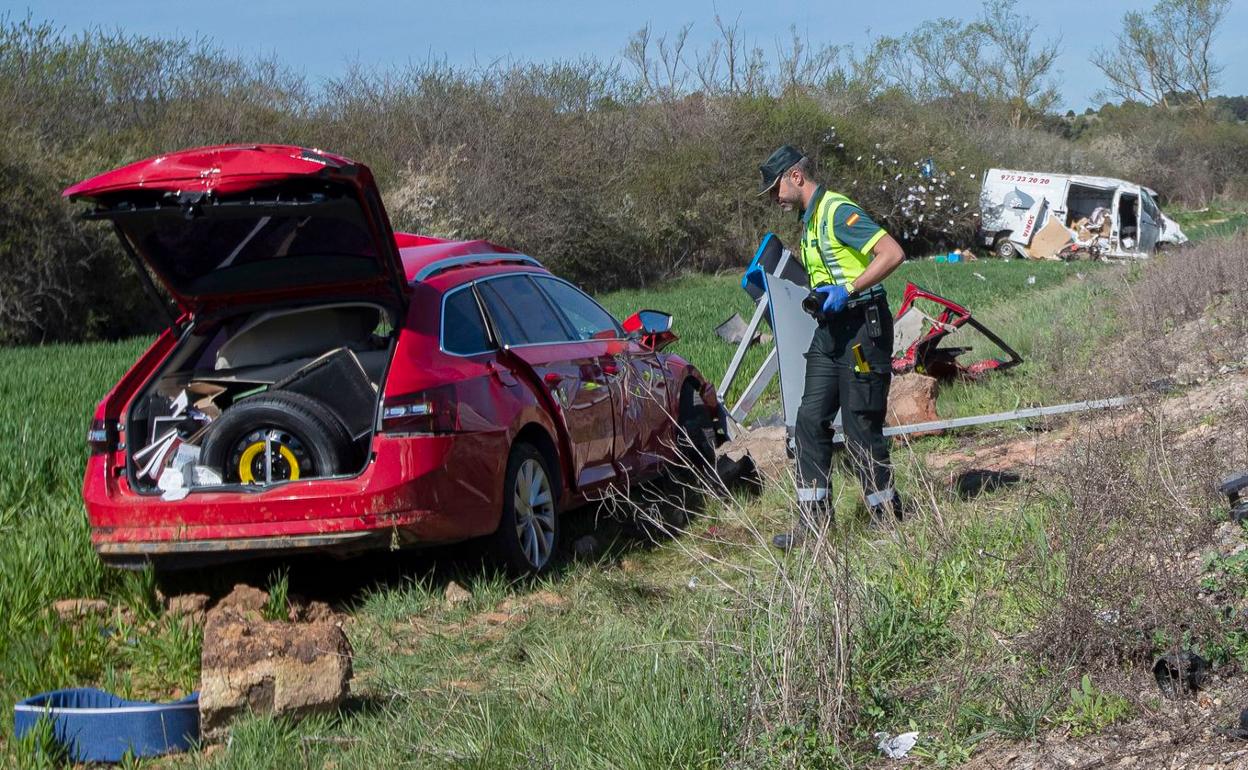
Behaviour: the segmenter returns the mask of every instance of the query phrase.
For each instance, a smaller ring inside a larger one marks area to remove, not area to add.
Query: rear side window
[[[533,282],[523,275],[515,275],[481,282],[478,285],[488,310],[497,327],[503,343],[510,345],[545,343],[569,341],[573,339],[569,332],[565,329],[555,310]]]
[[[574,329],[579,339],[584,340],[607,337],[622,337],[623,333],[614,318],[589,297],[575,287],[553,278],[545,277],[534,278]]]
[[[442,347],[446,352],[461,355],[470,355],[487,351],[492,348],[476,298],[470,287],[464,287],[447,295],[444,300],[442,320]]]

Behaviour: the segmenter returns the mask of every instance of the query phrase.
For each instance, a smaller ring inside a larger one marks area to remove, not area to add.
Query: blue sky
[[[618,58],[630,35],[648,22],[657,35],[692,22],[691,44],[703,44],[715,35],[713,19],[717,12],[727,20],[738,19],[748,39],[770,52],[794,24],[814,43],[866,46],[872,36],[902,34],[924,20],[941,16],[969,19],[979,11],[979,0],[946,0],[940,4],[901,0],[885,3],[774,0],[767,2],[629,0],[605,2],[467,0],[435,2],[288,0],[216,0],[212,2],[154,2],[150,0],[41,0],[37,3],[0,0],[0,9],[14,16],[32,15],[75,32],[96,26],[153,36],[206,36],[231,53],[275,55],[314,82],[341,73],[351,61],[385,68],[436,57],[455,65],[487,64],[502,58],[543,61],[584,56]],[[1084,0],[1050,0],[1045,3],[1019,3],[1038,25],[1040,36],[1060,36],[1063,44],[1056,75],[1063,94],[1062,109],[1095,106],[1093,96],[1104,81],[1087,59],[1098,45],[1111,45],[1123,12],[1149,4],[1107,0],[1094,5]],[[1248,94],[1248,47],[1236,44],[1248,30],[1248,2],[1235,1],[1215,48],[1215,57],[1224,64],[1221,93]]]

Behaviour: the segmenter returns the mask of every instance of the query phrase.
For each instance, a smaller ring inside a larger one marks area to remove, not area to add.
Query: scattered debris
[[[1200,656],[1189,651],[1179,653],[1166,655],[1158,659],[1153,667],[1154,678],[1163,694],[1167,697],[1173,699],[1194,694],[1207,679],[1209,668],[1207,661]]]
[[[877,741],[877,749],[886,757],[893,759],[901,759],[906,757],[910,751],[917,744],[918,732],[907,732],[892,736],[885,732],[877,732],[873,736]]]
[[[715,328],[715,333],[726,342],[738,346],[744,338],[748,327],[746,323],[739,314],[735,313]],[[772,339],[771,335],[756,331],[751,339],[750,344],[769,343]]]
[[[172,616],[188,619],[193,625],[202,625],[206,620],[207,611],[210,599],[206,594],[198,593],[191,593],[170,597],[165,603],[165,608],[167,613]]]
[[[1016,472],[999,470],[977,469],[973,468],[960,473],[953,479],[952,487],[961,498],[972,498],[984,493],[994,491],[1007,486],[1019,483],[1022,477]]]
[[[925,290],[912,283],[908,283],[894,321],[893,360],[892,364],[894,375],[914,371],[943,379],[976,379],[989,371],[1009,369],[1022,363],[1023,359],[1010,346],[973,316],[971,311],[955,302]],[[975,329],[1008,356],[1007,360],[991,358],[964,367],[957,358],[970,351],[969,347],[941,347],[942,343],[958,340],[957,333],[966,326]]]
[[[1057,219],[1053,217],[1049,217],[1045,225],[1035,232],[1030,247],[1030,257],[1037,259],[1045,259],[1058,260],[1062,251],[1075,244],[1075,240],[1070,231]]]
[[[242,613],[249,612],[262,612],[268,602],[270,596],[264,591],[249,585],[240,583],[236,585],[228,595],[219,600],[213,609],[218,612],[232,609]]]
[[[338,616],[328,604],[322,601],[310,601],[301,596],[292,595],[287,599],[288,609],[287,615],[290,622],[315,623],[338,620]]]
[[[789,460],[786,454],[786,432],[783,425],[773,425],[749,429],[741,428],[734,430],[732,441],[720,447],[721,455],[748,455],[761,477],[769,479],[781,478],[786,472]]]
[[[1248,741],[1248,708],[1241,710],[1239,717],[1237,727],[1229,728],[1220,731],[1222,734],[1235,739]]]
[[[54,602],[52,606],[53,611],[64,621],[70,621],[80,618],[93,615],[104,615],[108,613],[110,608],[106,601],[98,599],[73,598]]]
[[[572,545],[573,555],[578,559],[586,560],[594,558],[598,552],[600,544],[597,538],[591,534],[587,534],[575,540]]]
[[[450,581],[447,585],[444,592],[444,600],[448,606],[456,606],[467,603],[471,600],[471,593],[465,588],[455,581]]]
[[[42,719],[50,719],[53,739],[65,750],[67,759],[76,763],[118,763],[130,758],[153,757],[186,750],[199,741],[199,725],[196,693],[170,704],[125,700],[111,693],[91,688],[74,688],[45,693],[22,700],[14,708],[14,735],[19,739],[35,728]]]
[[[1234,523],[1241,524],[1248,520],[1248,471],[1241,471],[1223,479],[1219,485],[1219,492],[1227,497],[1230,508],[1229,519]]]
[[[204,631],[199,709],[204,737],[209,740],[222,738],[233,718],[244,713],[271,714],[298,717],[335,710],[347,696],[352,675],[352,649],[342,628],[332,617],[309,622],[264,621],[260,611],[267,601],[267,594],[249,586],[241,585],[209,611]],[[323,617],[325,611],[318,609],[303,614]]]
[[[741,489],[756,491],[760,490],[762,486],[762,480],[753,458],[747,451],[735,459],[726,453],[721,453],[716,459],[716,473],[721,483],[729,490],[737,490]]]

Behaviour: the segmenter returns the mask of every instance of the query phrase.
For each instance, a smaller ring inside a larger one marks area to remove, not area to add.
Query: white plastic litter
[[[908,732],[892,736],[885,732],[878,732],[873,735],[877,740],[877,749],[885,756],[891,759],[903,759],[917,743],[918,732]]]
[[[163,491],[168,492],[177,489],[183,489],[184,475],[181,469],[169,468],[165,468],[161,473],[157,481],[157,487]]]
[[[185,478],[182,470],[170,467],[163,470],[157,482],[158,488],[162,490],[161,499],[165,501],[174,501],[184,499],[189,493],[189,488],[184,484]]]
[[[199,461],[200,453],[200,447],[189,444],[180,444],[177,449],[170,464],[170,468],[183,472],[188,466],[192,466]]]
[[[185,412],[189,404],[189,394],[184,390],[174,399],[171,405],[172,410],[171,417],[179,417]]]
[[[191,482],[191,486],[218,486],[223,483],[223,479],[220,473],[215,469],[208,466],[195,465],[191,466],[188,474]]]

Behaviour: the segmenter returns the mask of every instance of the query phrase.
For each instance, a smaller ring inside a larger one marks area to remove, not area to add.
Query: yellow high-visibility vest
[[[824,190],[821,196],[817,194],[809,203],[815,209],[808,218],[801,245],[801,260],[810,278],[811,287],[832,284],[852,288],[852,284],[865,270],[870,260],[869,251],[885,234],[883,228],[865,244],[862,251],[842,243],[836,238],[834,223],[835,210],[844,204],[857,205],[843,195]]]

